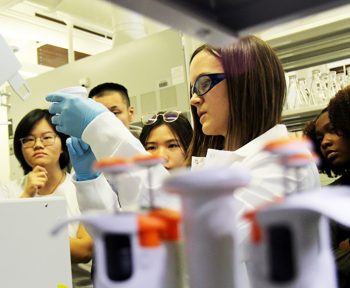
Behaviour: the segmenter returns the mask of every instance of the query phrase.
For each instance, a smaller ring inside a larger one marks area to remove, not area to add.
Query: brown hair
[[[254,36],[245,36],[227,47],[221,48],[216,48],[206,44],[201,46],[194,51],[191,58],[191,62],[197,54],[202,51],[206,51],[219,59],[222,63],[225,72],[228,92],[229,110],[230,111],[227,135],[226,139],[222,136],[210,136],[204,135],[195,107],[191,106],[194,128],[194,136],[190,148],[189,156],[205,156],[208,148],[220,149],[235,150],[241,147],[262,134],[280,122],[281,118],[282,110],[286,94],[286,88],[285,77],[282,65],[273,49],[264,41]],[[187,161],[191,161],[190,157]]]

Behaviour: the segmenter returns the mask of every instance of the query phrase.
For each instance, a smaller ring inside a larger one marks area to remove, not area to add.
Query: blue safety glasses
[[[214,73],[212,74],[205,74],[198,77],[195,82],[193,86],[190,90],[191,90],[191,95],[192,97],[194,93],[198,96],[202,96],[205,94],[222,81],[226,78],[225,74],[223,73]]]

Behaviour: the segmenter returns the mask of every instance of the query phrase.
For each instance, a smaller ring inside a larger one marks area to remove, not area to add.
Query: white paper
[[[184,83],[185,80],[184,75],[184,70],[182,65],[179,66],[171,68],[171,71],[172,85],[176,85],[179,84]]]

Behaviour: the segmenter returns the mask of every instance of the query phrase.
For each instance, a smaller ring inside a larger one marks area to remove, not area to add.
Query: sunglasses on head
[[[223,73],[215,73],[211,74],[205,74],[198,77],[195,82],[193,86],[190,89],[191,95],[192,97],[194,93],[198,96],[202,96],[212,89],[214,87],[226,78],[225,74]]]
[[[164,121],[168,123],[176,121],[181,113],[182,112],[176,111],[166,111],[168,112],[153,114],[146,114],[141,117],[141,120],[144,125],[151,125],[155,123],[158,119],[158,117],[162,117]]]

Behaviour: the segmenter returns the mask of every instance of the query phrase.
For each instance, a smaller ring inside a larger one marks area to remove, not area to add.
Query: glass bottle
[[[325,103],[327,98],[325,94],[325,92],[321,84],[320,75],[320,70],[313,70],[312,72],[311,91],[312,96],[315,102],[315,104],[321,104]]]
[[[341,72],[342,73],[337,73],[336,76],[337,86],[338,84],[339,89],[341,89],[345,88],[346,84],[346,80],[345,73]]]
[[[310,103],[311,99],[310,96],[310,92],[308,88],[307,87],[305,78],[300,78],[299,77],[297,86],[298,100],[298,106],[301,107],[305,107],[310,105],[315,103]]]
[[[336,71],[330,71],[329,76],[329,90],[330,98],[334,97],[338,90],[340,89],[337,83],[336,76]]]
[[[287,110],[291,110],[295,108],[296,108],[297,94],[297,82],[296,75],[290,75],[289,78],[289,83],[287,92],[287,96],[286,100],[285,107]]]
[[[329,74],[327,73],[322,73],[320,77],[321,82],[321,86],[324,92],[325,98],[325,102],[329,102],[328,101],[330,97],[329,84]]]

